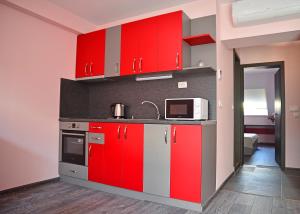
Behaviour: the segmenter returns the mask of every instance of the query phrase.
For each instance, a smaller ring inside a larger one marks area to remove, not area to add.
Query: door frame
[[[284,61],[274,61],[270,62],[253,63],[249,64],[241,64],[240,66],[240,70],[238,71],[234,70],[234,75],[236,72],[240,72],[244,73],[244,68],[250,67],[254,67],[265,66],[269,68],[273,68],[277,67],[281,68],[276,72],[281,72],[281,125],[281,143],[280,148],[281,146],[281,152],[280,154],[281,158],[281,162],[279,165],[283,170],[285,167],[285,139],[286,141],[285,132],[285,81],[285,70]],[[235,101],[241,105],[243,104],[244,96],[242,92],[243,95],[239,97],[234,97]],[[240,122],[244,122],[243,120],[241,121],[236,120],[236,118],[234,118],[234,123],[240,123],[243,127],[245,125]],[[242,154],[242,166],[244,163],[244,149],[241,150]],[[238,85],[237,84],[236,82],[237,80],[238,79],[234,78],[234,86]],[[244,129],[242,129],[240,135],[243,136],[244,134]],[[243,142],[242,140],[242,148],[244,147]],[[244,75],[241,76],[243,76],[242,82],[243,80],[244,82]],[[234,109],[235,113],[238,110]],[[234,52],[236,55],[235,51]]]

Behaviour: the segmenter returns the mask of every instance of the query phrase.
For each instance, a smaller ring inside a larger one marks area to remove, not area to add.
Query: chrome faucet
[[[144,102],[143,100],[141,104],[148,103],[152,104],[156,109],[157,116],[157,120],[161,119],[160,118],[160,113],[157,105],[154,103],[150,101],[145,100]]]

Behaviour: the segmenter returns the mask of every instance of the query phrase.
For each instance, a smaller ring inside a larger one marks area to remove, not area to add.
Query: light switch
[[[184,82],[178,82],[178,88],[187,88],[187,81],[182,81]]]

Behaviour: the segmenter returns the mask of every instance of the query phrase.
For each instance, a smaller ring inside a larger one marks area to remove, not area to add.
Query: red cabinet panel
[[[181,11],[171,13],[162,15],[157,17],[159,21],[158,22],[158,52],[157,65],[158,63],[158,71],[178,70],[182,69],[182,20],[183,12]]]
[[[156,72],[158,68],[157,63],[157,57],[158,57],[157,53],[158,49],[157,32],[157,19],[155,16],[154,18],[150,18],[140,21],[139,22],[140,26],[139,27],[140,34],[138,40],[138,50],[139,55],[138,64],[138,73],[143,73]]]
[[[88,34],[89,40],[89,49],[90,63],[89,68],[90,76],[95,76],[104,75],[104,71],[105,53],[105,30],[100,30]]]
[[[110,185],[119,187],[121,184],[121,148],[121,125],[116,123],[106,123],[104,126],[105,139],[104,146],[105,144],[104,157],[104,162],[105,166],[104,171],[105,174],[104,179],[104,183]]]
[[[121,187],[129,189],[139,191],[143,191],[143,152],[144,130],[144,124],[124,124],[122,128],[123,128],[123,139],[121,143],[122,147],[122,161],[121,159],[122,166]]]
[[[89,132],[100,133],[104,133],[104,131],[105,123],[95,122],[90,122],[89,125]]]
[[[104,145],[98,144],[89,143],[88,146],[89,151],[88,152],[88,178],[90,181],[99,182],[103,182],[103,178],[104,174],[103,175],[104,166],[103,159],[104,149]]]
[[[76,65],[76,78],[87,77],[93,76],[104,75],[105,48],[105,30],[99,30],[91,33],[79,35],[77,38],[77,42]]]
[[[177,199],[200,203],[201,201],[201,171],[202,148],[201,144],[202,138],[202,127],[193,125],[172,125],[171,148],[171,163],[170,196]]]
[[[137,40],[139,33],[139,22],[130,22],[132,23],[125,24],[121,26],[121,65],[120,75],[127,75],[134,74],[138,72],[138,38]]]
[[[76,78],[84,77],[88,76],[87,69],[89,59],[88,58],[88,39],[86,35],[84,34],[77,36],[77,41],[76,60]]]

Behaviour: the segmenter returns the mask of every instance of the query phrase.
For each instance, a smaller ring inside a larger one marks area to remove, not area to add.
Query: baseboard
[[[20,191],[25,189],[30,188],[41,185],[47,183],[55,182],[59,181],[60,178],[58,177],[54,178],[45,180],[32,183],[16,187],[0,191],[0,195],[13,192]]]
[[[300,176],[300,168],[296,168],[286,167],[284,170],[284,172],[288,175],[296,176]]]

